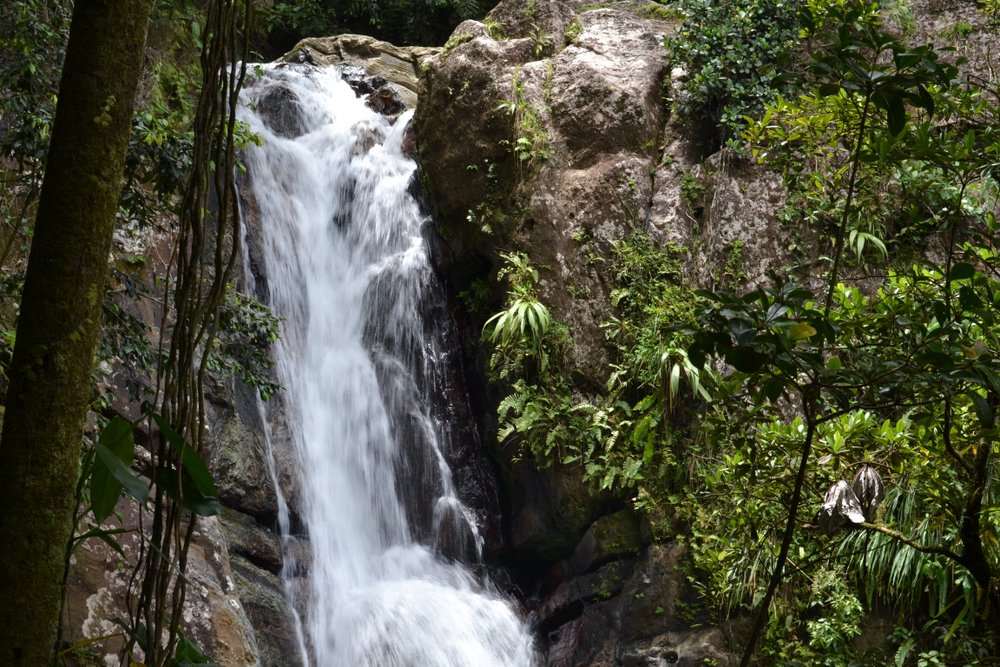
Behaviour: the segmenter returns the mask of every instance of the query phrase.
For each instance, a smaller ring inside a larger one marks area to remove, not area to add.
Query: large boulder
[[[612,3],[599,9],[555,0],[539,0],[533,3],[501,2],[482,23],[468,21],[459,25],[445,50],[427,64],[424,91],[415,118],[419,158],[437,215],[439,230],[451,251],[452,263],[447,267],[459,287],[496,269],[498,251],[526,250],[541,273],[540,292],[556,317],[569,325],[574,334],[569,354],[570,370],[584,391],[601,387],[609,368],[602,324],[610,315],[606,261],[612,244],[645,227],[655,186],[651,177],[659,160],[659,132],[664,123],[663,84],[668,62],[661,42],[671,26],[635,13],[630,3]]]
[[[361,68],[369,76],[380,77],[386,80],[405,106],[411,108],[416,105],[420,86],[420,74],[425,62],[441,50],[430,47],[400,47],[368,36],[348,34],[329,37],[312,37],[303,40],[281,59],[287,62],[307,62],[318,66],[345,65]]]

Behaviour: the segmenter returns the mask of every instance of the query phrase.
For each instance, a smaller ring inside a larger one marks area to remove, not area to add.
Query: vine
[[[197,517],[219,512],[214,485],[201,459],[205,429],[204,388],[212,357],[209,353],[218,334],[233,266],[240,255],[236,192],[234,179],[238,142],[236,107],[248,60],[250,17],[253,3],[246,0],[213,0],[208,6],[202,36],[202,85],[195,116],[192,169],[180,210],[180,229],[174,255],[176,270],[172,297],[163,299],[173,307],[164,309],[162,329],[166,330],[168,313],[173,319],[165,362],[158,369],[155,402],[160,409],[149,416],[150,433],[157,433],[150,479],[155,488],[149,542],[144,541],[135,574],[129,639],[122,653],[131,656],[137,645],[143,649],[147,666],[158,667],[181,655],[197,653],[179,631],[188,582],[184,575]]]

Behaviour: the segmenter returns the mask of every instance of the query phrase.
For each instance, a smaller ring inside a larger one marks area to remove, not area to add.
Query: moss
[[[643,15],[654,20],[673,21],[678,21],[683,18],[683,14],[675,7],[662,4],[659,2],[648,2],[643,6],[642,11]]]
[[[457,34],[451,36],[445,44],[441,52],[441,60],[447,59],[450,54],[455,48],[464,43],[471,41],[475,37],[470,34]]]
[[[626,509],[599,518],[592,526],[598,557],[601,562],[607,562],[613,559],[618,558],[637,555],[643,547],[643,541],[639,525],[639,521],[634,511]]]

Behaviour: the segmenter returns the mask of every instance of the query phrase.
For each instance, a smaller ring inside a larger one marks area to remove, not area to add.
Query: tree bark
[[[108,268],[108,258],[120,192],[135,95],[142,64],[151,0],[85,0],[75,4],[48,159],[31,248],[12,360],[0,454],[0,665],[35,667],[51,663],[61,610],[63,565],[71,529],[83,426],[91,394],[93,356],[100,329],[101,305]]]

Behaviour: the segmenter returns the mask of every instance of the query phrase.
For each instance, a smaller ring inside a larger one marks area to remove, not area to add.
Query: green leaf
[[[183,447],[185,444],[183,437],[172,428],[161,415],[153,413],[153,417],[162,434],[167,440],[169,442],[179,448]]]
[[[935,104],[932,96],[930,95],[925,86],[922,85],[918,87],[918,94],[920,101],[919,107],[920,106],[925,109],[929,117],[933,116],[935,111]]]
[[[217,500],[217,492],[211,473],[197,452],[184,440],[182,436],[170,427],[161,415],[155,413],[153,416],[163,435],[171,444],[181,448],[182,454],[183,483],[180,487],[183,491],[183,505],[198,514],[208,516],[216,514],[222,509]],[[171,488],[175,494],[178,488],[176,482],[177,474],[171,468],[159,467],[158,474],[163,472],[170,481]],[[211,511],[209,515],[195,509],[196,506]],[[194,486],[189,490],[189,484]],[[160,483],[160,477],[156,480]]]
[[[194,449],[187,445],[184,450],[183,459],[183,465],[185,470],[194,482],[197,489],[205,498],[217,498],[217,491],[212,476],[205,463]]]
[[[148,484],[133,474],[109,449],[98,443],[96,447],[98,461],[102,462],[116,479],[132,497],[145,504],[149,491]],[[97,463],[95,461],[95,470]]]
[[[98,464],[94,466],[90,483],[91,510],[97,523],[101,523],[113,512],[116,505],[121,496],[122,484],[116,480],[103,461],[98,460]]]
[[[838,84],[824,83],[819,86],[818,93],[820,97],[830,97],[839,94],[841,88]]]
[[[731,349],[725,354],[725,361],[741,372],[750,373],[758,372],[763,365],[766,359],[762,354],[750,348],[738,346]]]
[[[900,97],[893,95],[888,98],[887,118],[889,131],[893,136],[897,136],[901,134],[905,128],[907,120],[907,115],[903,101]]]
[[[174,656],[174,667],[218,667],[218,665],[209,659],[200,647],[181,633]]]
[[[679,392],[680,375],[681,369],[680,364],[674,363],[671,368],[670,373],[668,394],[670,404],[674,403]]]
[[[120,497],[123,487],[133,497],[144,503],[148,495],[148,485],[131,473],[129,469],[134,457],[134,444],[132,424],[120,417],[115,417],[105,426],[95,447],[95,454],[90,481],[91,508],[98,523],[104,521],[113,511]]]
[[[789,307],[783,304],[777,303],[773,303],[769,308],[765,317],[765,323],[769,324],[774,322],[783,316],[789,309]]]
[[[817,334],[817,330],[812,326],[805,323],[798,323],[789,328],[789,335],[792,341],[797,341],[809,338]]]
[[[123,529],[104,530],[97,526],[92,526],[89,530],[74,539],[74,546],[81,543],[87,539],[95,537],[106,543],[110,547],[124,559],[127,557],[121,545],[114,539],[113,535],[125,533],[130,531]]]
[[[986,429],[993,429],[994,421],[994,411],[985,398],[976,392],[972,391],[966,393],[972,401],[976,414],[981,426]]]
[[[123,463],[130,464],[134,455],[133,425],[124,419],[116,416],[103,429],[99,438],[99,442],[116,455]]]
[[[179,473],[175,468],[164,466],[158,466],[155,472],[157,485],[169,497],[193,513],[200,516],[213,516],[219,514],[223,509],[217,498],[208,496],[200,492],[190,475],[183,468]]]
[[[898,52],[894,54],[894,64],[897,69],[903,69],[914,65],[921,61],[921,54],[904,52]]]
[[[764,384],[762,388],[763,395],[770,401],[775,401],[781,396],[784,389],[784,382],[780,376],[771,376]]]
[[[949,278],[953,281],[970,279],[976,275],[976,269],[972,264],[961,262],[953,265],[949,274]]]

